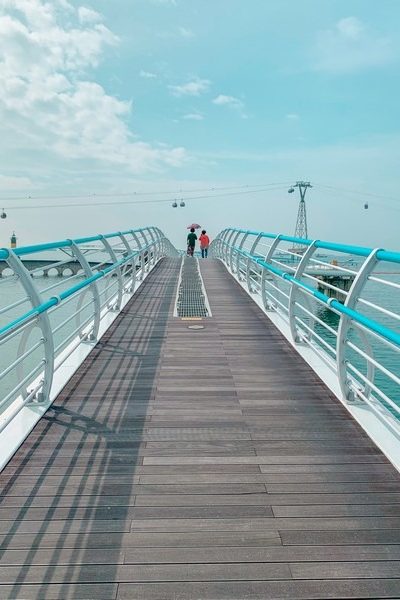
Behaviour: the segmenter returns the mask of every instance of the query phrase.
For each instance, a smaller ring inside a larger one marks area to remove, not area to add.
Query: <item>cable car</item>
[[[182,200],[181,199],[180,206],[181,207],[185,207],[185,202]]]
[[[289,187],[288,193],[294,193],[294,191],[295,191],[293,187],[291,187],[290,189]]]
[[[369,208],[368,202],[365,202],[364,207],[365,210]]]
[[[175,200],[172,204],[173,209],[174,208],[177,208],[178,206],[177,202]]]
[[[2,219],[6,219],[7,215],[4,210],[4,208],[0,214],[0,218]]]

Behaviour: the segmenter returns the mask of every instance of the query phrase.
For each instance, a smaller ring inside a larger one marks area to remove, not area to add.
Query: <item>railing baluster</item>
[[[231,246],[229,257],[229,267],[231,272],[234,273],[233,260],[233,256],[235,249],[235,245],[237,240],[241,233],[242,232],[235,232],[234,238],[232,243]]]
[[[37,316],[37,323],[41,330],[42,334],[44,350],[44,366],[43,381],[40,392],[36,395],[35,400],[41,402],[47,401],[49,396],[52,384],[54,372],[54,340],[49,316],[47,312],[43,312]],[[23,264],[20,258],[10,249],[8,252],[7,262],[11,269],[17,274],[24,289],[31,302],[32,308],[36,308],[43,304],[43,300],[33,281],[29,272]],[[23,396],[26,396],[24,391]]]
[[[130,283],[126,288],[128,292],[132,292],[134,290],[136,275],[135,271],[136,269],[136,258],[134,255],[131,260],[124,265],[123,275],[130,266],[132,273],[130,279]],[[127,240],[125,235],[120,231],[119,236],[126,250],[127,256],[132,255],[132,250]]]
[[[150,264],[150,259],[151,255],[148,248],[149,246],[149,241],[147,236],[143,230],[140,231],[141,235],[144,241],[144,246],[142,264],[142,272],[143,274],[149,272]],[[145,260],[145,255],[147,251],[147,260]]]
[[[251,293],[253,291],[251,283],[250,272],[251,258],[248,258],[246,268],[246,280],[248,289]],[[255,239],[251,247],[250,251],[250,255],[252,255],[253,256],[257,246],[262,236],[260,233]],[[242,250],[242,247],[240,247],[240,250]]]
[[[139,252],[140,262],[140,266],[139,281],[142,281],[144,277],[144,256],[143,245],[141,241],[140,241],[136,231],[132,230],[131,233],[134,239],[137,246]]]
[[[154,265],[156,261],[155,256],[155,238],[154,233],[153,233],[151,228],[148,228],[148,233],[152,241],[145,244],[151,246],[151,251],[149,248],[148,253],[148,270],[150,267],[151,263],[151,261]]]
[[[298,334],[298,327],[295,318],[295,308],[298,297],[299,289],[297,286],[291,285],[289,297],[289,321],[292,338],[296,343],[302,342]],[[319,240],[314,240],[304,253],[300,261],[294,274],[294,278],[300,281],[309,263],[310,259],[316,251],[316,245]],[[313,323],[309,326],[313,329],[314,325]]]
[[[344,398],[350,401],[354,400],[355,398],[351,382],[348,378],[348,372],[346,362],[346,349],[349,330],[351,327],[351,320],[348,315],[341,314],[337,339],[337,371],[339,382],[342,392]],[[374,249],[364,263],[362,267],[355,278],[347,296],[344,304],[347,308],[354,309],[358,299],[370,275],[378,262],[377,255],[380,249]],[[372,382],[374,375],[374,366],[370,361],[367,365],[367,376]],[[363,338],[365,344],[365,348],[370,356],[373,356],[372,348],[364,334]],[[371,389],[366,385],[364,391],[364,395],[369,396]]]
[[[116,270],[116,274],[118,279],[118,296],[116,304],[110,309],[118,312],[121,306],[124,286],[123,281],[121,270],[121,266],[117,266]],[[118,259],[114,250],[111,245],[108,241],[104,236],[100,236],[100,240],[103,244],[110,257],[114,266],[118,263]],[[110,277],[112,277],[112,273],[110,273]]]
[[[266,278],[267,272],[265,268],[262,271],[261,283],[262,299],[264,308],[268,311],[274,310],[274,308],[268,300],[267,296],[265,292],[266,287]],[[277,235],[273,241],[264,259],[266,263],[269,263],[281,241],[281,235]]]
[[[90,289],[93,295],[94,306],[93,317],[93,327],[92,331],[86,339],[89,341],[93,341],[97,340],[100,324],[100,312],[101,310],[100,305],[101,303],[97,281],[93,281],[90,285]],[[93,271],[89,263],[77,244],[71,239],[71,251],[81,265],[86,278],[91,278],[93,275]],[[81,296],[81,300],[83,303],[83,296]]]

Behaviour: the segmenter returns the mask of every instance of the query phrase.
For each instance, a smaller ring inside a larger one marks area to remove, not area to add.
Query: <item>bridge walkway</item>
[[[385,598],[400,597],[400,481],[398,473],[259,309],[217,261],[202,261],[201,266],[213,316],[201,322],[205,329],[189,330],[191,322],[172,317],[179,266],[177,258],[161,261],[1,474],[0,533],[0,598],[148,599]]]

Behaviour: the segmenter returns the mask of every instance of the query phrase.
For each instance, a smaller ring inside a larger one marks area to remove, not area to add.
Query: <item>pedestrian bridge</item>
[[[0,280],[0,461],[0,599],[163,599],[400,598],[400,416],[399,327],[400,253],[227,228],[212,243],[210,259],[182,258],[160,230],[153,227],[0,252],[13,274]],[[84,272],[54,280],[32,277],[21,259],[52,252],[62,261],[78,260]],[[312,272],[331,268],[332,263],[354,282],[348,291],[337,286],[334,298],[327,292],[332,284]],[[95,245],[87,254],[81,246],[89,243]]]

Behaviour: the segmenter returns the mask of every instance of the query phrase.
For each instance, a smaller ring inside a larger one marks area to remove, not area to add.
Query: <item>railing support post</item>
[[[241,231],[237,232],[233,232],[237,234],[233,236],[230,236],[229,241],[230,246],[229,259],[229,267],[232,274],[234,274],[233,257],[235,250],[236,241],[240,235]],[[230,238],[233,237],[233,240],[231,244],[230,242]]]
[[[229,260],[228,256],[230,240],[233,236],[235,234],[235,230],[231,230],[227,229],[226,234],[223,241],[224,241],[224,259],[225,264],[229,267]]]
[[[251,284],[251,280],[250,273],[251,271],[250,266],[252,261],[251,257],[247,259],[246,268],[246,281],[249,292],[253,292],[253,289]],[[256,238],[253,243],[250,250],[250,255],[253,256],[257,246],[262,236],[261,232]]]
[[[126,288],[124,285],[124,291],[132,292],[134,291],[136,275],[135,271],[136,267],[136,256],[133,256],[131,260],[124,266],[122,273],[123,277],[124,277],[127,269],[130,264],[131,270],[130,284],[129,282]],[[124,234],[120,232],[119,236],[125,248],[128,255],[132,254],[132,250]]]
[[[53,379],[54,369],[54,340],[49,316],[47,312],[42,312],[37,318],[42,334],[44,346],[44,371],[42,387],[36,398],[36,402],[45,402],[49,397]],[[22,285],[30,300],[32,307],[35,308],[44,302],[38,290],[34,284],[31,275],[22,262],[11,249],[8,255],[7,262],[10,267],[19,278]],[[27,390],[20,390],[24,398],[27,394]]]
[[[243,277],[241,276],[240,269],[240,260],[241,256],[240,252],[243,248],[245,242],[248,236],[248,233],[245,233],[242,238],[240,242],[236,258],[236,270],[237,276],[239,281],[243,281]]]
[[[273,305],[268,299],[266,293],[266,280],[267,272],[265,268],[263,268],[261,278],[261,295],[264,308],[268,311],[272,311],[275,310]],[[272,257],[275,251],[281,240],[281,235],[277,235],[273,240],[269,249],[264,259],[265,263],[270,263]]]
[[[150,245],[150,249],[148,249],[148,272],[150,269],[150,265],[152,261],[153,265],[155,264],[156,260],[156,239],[150,227],[148,230],[149,235],[151,239]]]
[[[93,341],[97,340],[100,324],[100,320],[101,304],[99,290],[96,282],[92,282],[89,286],[92,292],[94,305],[93,318],[93,328],[86,341]],[[72,253],[79,262],[87,279],[94,275],[89,263],[83,253],[78,246],[73,240],[70,240]],[[83,295],[79,298],[82,299]]]
[[[142,258],[142,270],[143,276],[145,272],[148,273],[150,269],[151,254],[149,248],[149,241],[144,231],[142,230],[141,229],[141,234],[144,240],[144,244],[145,244],[144,248],[147,248],[147,263],[145,260],[145,249],[143,249]]]
[[[139,281],[143,280],[143,264],[144,260],[142,250],[142,243],[141,243],[135,230],[131,230],[131,234],[134,241],[137,247],[137,251],[138,253],[136,257],[135,258],[135,283],[138,278]],[[138,265],[140,259],[140,269],[138,269]],[[138,270],[140,270],[140,273],[138,277],[138,274]]]
[[[157,227],[153,227],[154,237],[154,238],[153,261],[155,265],[161,257],[161,239],[160,232]]]
[[[143,245],[139,238],[137,234],[133,229],[131,233],[134,240],[137,246],[138,251],[140,259],[140,268],[139,281],[142,281],[144,277],[144,258]]]
[[[120,266],[116,267],[116,272],[118,280],[118,291],[117,302],[111,310],[117,311],[120,310],[122,304],[123,288],[124,288],[123,284],[123,280]],[[112,247],[108,241],[105,237],[101,235],[100,239],[109,255],[114,265],[118,262],[118,259],[115,252]]]
[[[352,389],[352,384],[347,375],[346,356],[346,349],[349,329],[351,328],[351,320],[347,315],[341,314],[337,338],[336,354],[337,366],[337,373],[340,386],[344,399],[348,401],[355,401],[355,395]],[[358,300],[359,296],[367,281],[369,276],[378,262],[377,253],[381,250],[378,248],[373,250],[365,261],[354,280],[345,301],[344,306],[351,309],[354,309]],[[367,378],[372,381],[374,376],[375,368],[373,364],[367,361]],[[365,352],[372,358],[373,352],[366,336],[364,335]],[[364,388],[364,395],[369,396],[371,389],[367,384]]]
[[[301,340],[298,334],[298,330],[295,319],[295,307],[299,292],[299,288],[295,285],[291,284],[289,295],[288,311],[289,317],[289,322],[292,338],[295,343],[300,343]],[[301,280],[311,258],[317,249],[316,246],[318,240],[314,240],[304,253],[300,261],[294,274],[294,279]],[[313,329],[313,324],[310,325]]]

